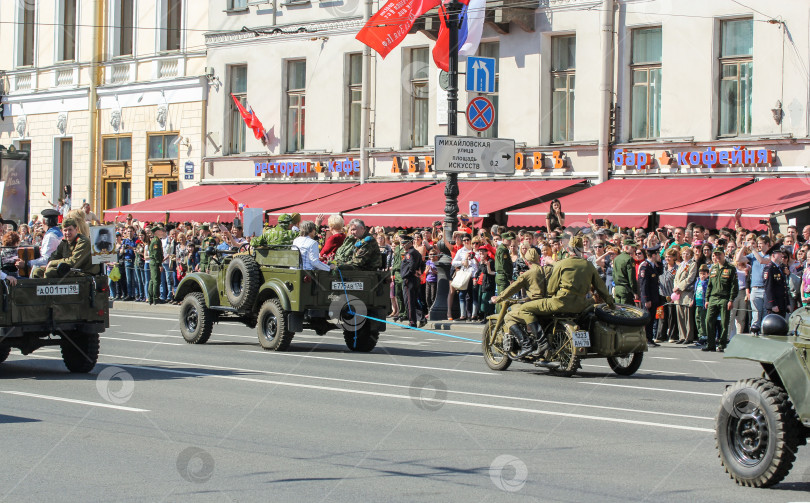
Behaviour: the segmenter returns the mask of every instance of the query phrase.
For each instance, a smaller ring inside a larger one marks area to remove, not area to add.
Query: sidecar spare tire
[[[620,304],[616,304],[614,309],[608,308],[606,304],[600,304],[594,307],[596,316],[599,320],[615,325],[635,327],[646,326],[650,319],[650,313],[635,306]]]

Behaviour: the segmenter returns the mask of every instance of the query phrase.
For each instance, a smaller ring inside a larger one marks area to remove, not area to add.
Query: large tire
[[[240,310],[246,310],[252,307],[258,294],[261,282],[261,274],[259,266],[251,255],[240,255],[233,258],[228,267],[225,277],[225,292],[228,300],[233,308]]]
[[[553,370],[559,376],[569,377],[575,374],[580,367],[580,363],[579,358],[576,354],[572,334],[569,333],[568,327],[565,323],[557,322],[549,339],[550,352],[550,361],[556,362],[560,365]]]
[[[204,297],[201,292],[193,292],[186,295],[180,307],[179,319],[180,325],[180,332],[186,342],[190,344],[205,344],[211,336],[214,323],[215,313],[206,307]]]
[[[257,331],[260,344],[264,350],[284,351],[288,348],[294,336],[294,332],[287,331],[286,322],[283,310],[280,303],[277,299],[269,299],[263,303],[258,315],[257,322]]]
[[[628,355],[608,357],[607,360],[611,369],[618,375],[627,376],[633,375],[639,369],[642,362],[644,353],[642,352],[637,352]]]
[[[10,355],[11,349],[10,347],[0,347],[0,363],[4,362],[8,357]]]
[[[486,364],[490,369],[498,371],[506,371],[513,361],[503,352],[501,345],[497,344],[492,331],[495,325],[495,321],[487,320],[482,337],[482,351]]]
[[[64,364],[70,372],[77,373],[87,373],[91,371],[97,362],[99,353],[99,334],[94,333],[88,334],[77,332],[62,334],[61,351]]]
[[[353,351],[362,352],[370,352],[375,348],[379,338],[379,331],[372,331],[367,323],[357,329],[356,335],[354,330],[344,330],[344,340],[348,348]]]
[[[803,444],[802,427],[784,389],[767,379],[744,379],[726,389],[716,419],[715,440],[721,462],[726,471],[737,484],[750,487],[768,487],[781,481],[788,473],[795,459],[798,445]]]
[[[605,304],[595,305],[595,313],[597,318],[602,321],[616,325],[635,327],[646,326],[650,320],[650,316],[648,312],[635,306],[620,304],[616,304],[613,310],[609,309]]]

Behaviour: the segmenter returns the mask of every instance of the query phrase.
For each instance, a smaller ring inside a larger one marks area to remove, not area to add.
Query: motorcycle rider
[[[605,284],[594,265],[583,257],[583,238],[578,235],[571,238],[567,246],[569,257],[555,263],[547,285],[548,297],[528,302],[522,305],[519,314],[528,326],[539,317],[547,317],[558,313],[573,314],[582,312],[594,303],[594,299],[586,297],[592,286],[598,295],[612,310],[615,306],[614,299],[608,292]]]
[[[524,260],[529,266],[529,270],[523,273],[497,296],[493,296],[490,300],[494,303],[502,302],[521,290],[525,290],[529,299],[534,301],[546,297],[546,277],[544,269],[540,265],[540,256],[535,249],[531,248],[524,254]],[[520,315],[523,306],[516,306],[505,315],[503,325],[505,331],[509,331],[521,345],[521,349],[516,358],[521,358],[534,350],[533,341],[529,338],[518,324],[523,322],[524,317]],[[539,351],[545,351],[548,345],[544,334],[538,332],[537,327],[531,323],[530,329],[538,340],[538,347]]]

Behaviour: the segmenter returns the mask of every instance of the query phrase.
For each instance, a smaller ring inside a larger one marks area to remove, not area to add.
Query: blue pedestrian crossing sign
[[[495,93],[495,79],[496,67],[494,58],[472,57],[468,57],[466,71],[466,89],[468,92],[487,93]]]

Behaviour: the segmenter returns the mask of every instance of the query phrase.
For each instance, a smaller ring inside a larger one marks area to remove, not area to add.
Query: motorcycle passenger
[[[523,258],[529,268],[497,296],[492,297],[492,302],[497,303],[509,298],[520,290],[525,290],[529,299],[534,301],[546,297],[546,275],[544,270],[540,265],[540,256],[534,248],[527,250]],[[533,350],[533,342],[517,324],[523,323],[525,318],[522,314],[523,305],[517,306],[505,314],[503,325],[505,331],[509,331],[520,343],[521,349],[516,357],[521,358]],[[548,348],[544,335],[535,333],[535,337],[539,338],[539,348],[541,352]]]
[[[555,263],[547,285],[548,297],[522,304],[519,314],[528,326],[539,317],[547,317],[558,313],[573,314],[582,312],[595,302],[587,296],[592,286],[596,292],[605,302],[611,310],[615,305],[613,298],[608,292],[605,284],[594,265],[583,257],[583,241],[581,236],[573,236],[567,246],[569,257]]]

